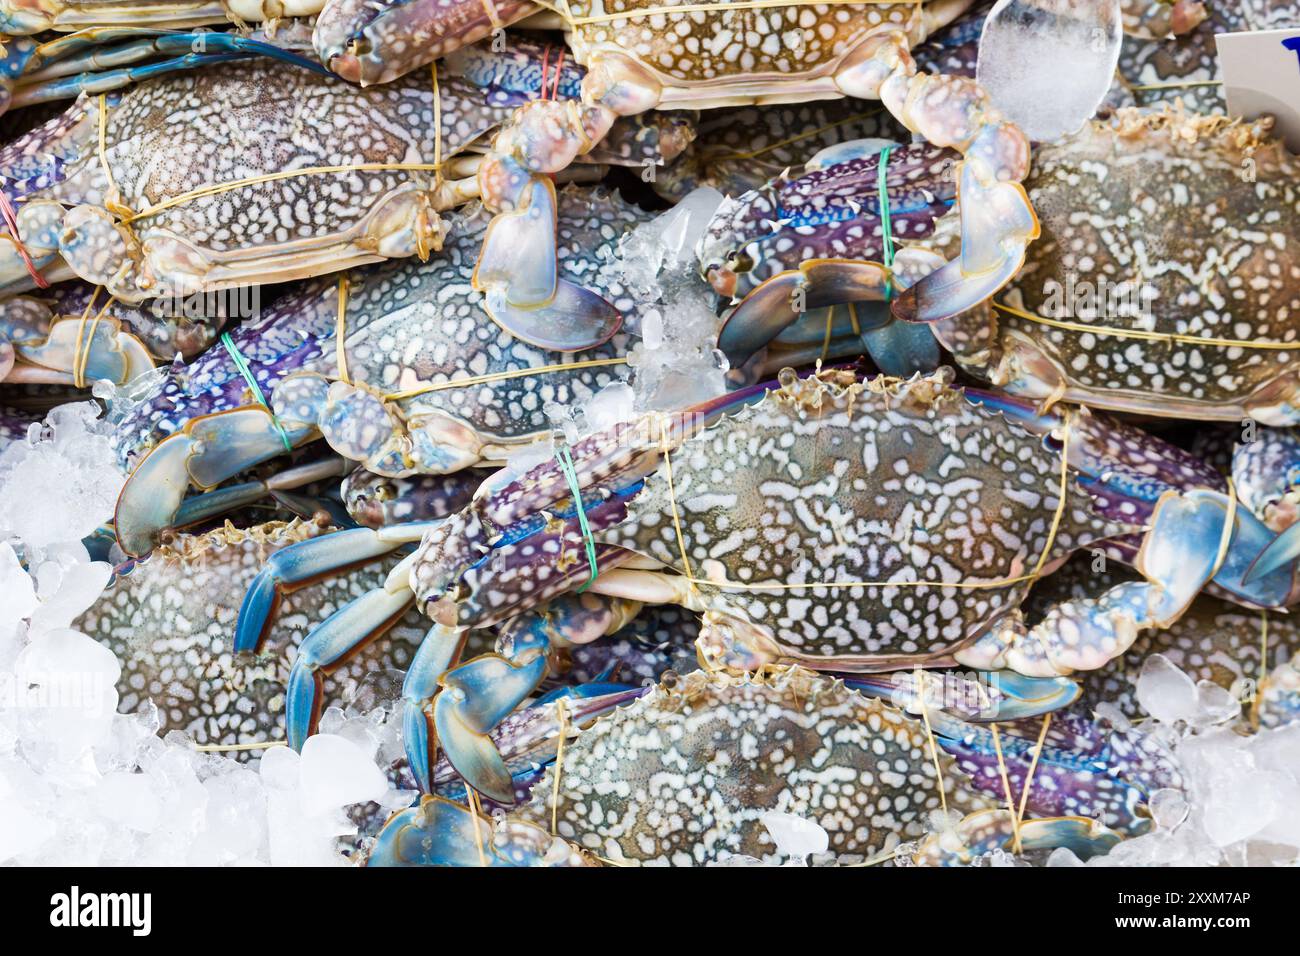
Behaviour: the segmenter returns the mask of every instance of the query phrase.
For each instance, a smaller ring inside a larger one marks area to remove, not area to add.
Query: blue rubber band
[[[245,380],[257,402],[267,409],[287,451],[292,452],[293,446],[286,431],[275,414],[271,409],[259,384],[256,380],[246,359],[240,352],[228,333],[221,333],[220,342],[224,346],[241,375]]]
[[[590,568],[589,579],[577,589],[577,593],[581,593],[590,587],[597,577],[598,569],[594,542],[586,515],[576,470],[567,446],[560,446],[555,453],[556,460],[569,486],[574,501],[580,528],[583,535],[585,548]]]

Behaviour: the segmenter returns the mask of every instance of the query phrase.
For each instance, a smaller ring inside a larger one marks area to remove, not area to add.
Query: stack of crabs
[[[1264,119],[1229,116],[1215,80],[1214,34],[1300,25],[1300,6],[1261,0],[1125,0],[1115,81],[1077,128],[1032,139],[975,81],[990,4],[963,0],[180,0],[1,0],[0,442],[14,441],[56,401],[104,399],[127,481],[110,524],[89,545],[119,562],[112,585],[79,622],[123,661],[122,708],[156,702],[167,727],[255,761],[268,743],[302,748],[324,709],[384,690],[406,752],[388,771],[422,798],[365,831],[354,856],[373,865],[690,865],[780,858],[770,813],[817,823],[836,863],[967,864],[997,849],[1035,861],[1062,846],[1087,859],[1151,828],[1150,795],[1183,782],[1136,700],[1134,678],[1156,652],[1231,694],[1260,693],[1241,732],[1284,723],[1300,712],[1299,628],[1279,612],[1261,646],[1259,620],[1300,599],[1300,163]],[[1064,37],[1102,29],[1108,3],[1021,0]],[[663,376],[655,351],[704,342],[706,375]],[[671,296],[638,280],[648,234],[669,248]],[[1126,295],[1069,311],[1082,282]]]

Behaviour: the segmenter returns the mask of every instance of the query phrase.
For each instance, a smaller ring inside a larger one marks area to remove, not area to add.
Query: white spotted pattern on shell
[[[671,457],[673,485],[687,551],[695,577],[749,585],[809,583],[809,588],[762,590],[700,586],[703,597],[714,609],[743,616],[789,647],[814,655],[890,653],[929,654],[954,648],[977,635],[983,625],[1020,604],[1028,584],[955,588],[953,583],[995,583],[1030,574],[1049,540],[1060,484],[1060,454],[997,412],[969,402],[959,390],[942,387],[932,400],[920,393],[934,382],[922,379],[895,388],[824,390],[818,406],[780,391],[689,441]],[[645,553],[683,572],[665,469],[661,467],[631,506],[629,519],[597,538]],[[1052,560],[1128,527],[1107,524],[1091,510],[1091,500],[1071,480],[1063,520],[1052,544]],[[899,582],[897,587],[817,587],[832,582]]]
[[[626,54],[677,85],[761,74],[790,77],[801,73],[830,71],[845,54],[876,30],[895,28],[905,33],[913,43],[923,38],[923,13],[917,3],[803,4],[765,8],[744,7],[733,10],[722,0],[712,10],[675,12],[672,7],[693,5],[696,0],[578,0],[567,5],[573,20],[653,9],[654,13],[576,25],[568,41],[580,63],[590,63],[594,53]]]
[[[941,806],[929,741],[922,725],[892,708],[804,670],[791,669],[767,678],[737,678],[697,671],[668,686],[661,684],[636,702],[596,722],[566,747],[560,777],[557,827],[559,835],[606,859],[657,865],[699,865],[739,853],[777,863],[780,858],[759,817],[770,811],[791,813],[817,823],[830,834],[830,853],[846,858],[875,856],[930,830],[930,813]],[[983,799],[967,789],[951,758],[939,751],[948,808],[964,813],[981,807]],[[520,815],[550,826],[555,769],[553,765]]]
[[[611,359],[624,355],[644,305],[627,294],[609,268],[602,269],[602,255],[612,255],[622,234],[647,217],[636,208],[604,191],[564,190],[559,195],[558,244],[561,277],[601,294],[623,313],[630,327],[601,346],[569,356],[539,348],[515,338],[491,320],[482,307],[482,294],[472,289],[470,279],[490,216],[478,212],[459,218],[440,252],[427,263],[404,262],[370,271],[351,287],[348,299],[347,359],[351,378],[384,392],[395,392],[462,379],[581,361]],[[622,365],[606,366],[503,379],[478,385],[430,391],[398,402],[407,421],[430,412],[446,412],[468,424],[481,436],[513,440],[550,429],[545,409],[550,402],[566,405],[585,403],[599,388],[628,374]],[[337,378],[335,351],[331,347],[314,366]]]
[[[998,311],[997,323],[1028,338],[1079,391],[1078,399],[1116,408],[1138,396],[1155,394],[1157,403],[1170,403],[1168,414],[1226,407],[1232,410],[1275,380],[1286,377],[1293,402],[1300,342],[1300,163],[1275,140],[1260,141],[1247,127],[1172,112],[1149,114],[1125,112],[1112,124],[1092,124],[1066,142],[1036,147],[1028,191],[1042,225],[1042,237],[1030,246],[1025,266],[1004,296],[1031,313],[1052,317],[1051,280],[1067,288],[1072,273],[1076,282],[1136,282],[1156,293],[1150,304],[1151,320],[1110,314],[1098,319],[1067,315],[1057,317],[1115,327],[1223,339],[1298,343],[1296,351],[1194,345],[1095,335],[1053,328]]]
[[[371,163],[433,163],[435,155],[433,90],[429,72],[421,71],[388,84],[365,89],[260,57],[177,74],[135,87],[109,113],[106,124],[107,158],[123,202],[136,212],[197,189],[292,169]],[[431,187],[433,172],[393,170],[302,175],[250,185],[187,201],[132,224],[138,234],[168,229],[195,246],[221,252],[310,240],[357,225],[387,194],[412,180]],[[455,154],[509,115],[510,110],[486,106],[483,92],[466,81],[447,76],[440,83],[443,158]],[[97,148],[91,148],[79,171],[51,192],[69,202],[101,202],[106,185]]]
[[[383,571],[378,563],[335,576],[283,596],[273,627],[255,655],[238,660],[232,650],[239,607],[250,584],[272,552],[321,533],[313,523],[296,520],[289,523],[271,523],[240,531],[230,526],[202,535],[178,535],[172,545],[159,548],[116,581],[74,625],[110,648],[122,663],[119,711],[132,714],[150,698],[158,706],[164,733],[179,729],[200,744],[231,744],[283,739],[284,687],[297,647],[309,630],[344,604],[366,592]],[[380,641],[371,642],[326,675],[323,699],[328,707],[353,696],[360,682],[376,672],[406,668],[427,626],[413,609]]]

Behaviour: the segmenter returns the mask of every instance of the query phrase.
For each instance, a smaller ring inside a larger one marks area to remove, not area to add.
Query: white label
[[[1300,152],[1300,28],[1267,31],[1218,34],[1216,40],[1228,111],[1230,115],[1253,119],[1265,113],[1276,118],[1275,132],[1286,141],[1292,152]]]

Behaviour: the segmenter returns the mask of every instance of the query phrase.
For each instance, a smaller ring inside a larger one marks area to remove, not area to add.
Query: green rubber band
[[[559,446],[555,455],[557,462],[568,483],[574,500],[581,531],[583,535],[586,553],[590,568],[590,575],[587,581],[577,589],[577,593],[582,593],[597,579],[598,571],[594,540],[586,516],[576,470],[567,446]]]
[[[271,414],[272,421],[280,435],[286,451],[293,452],[293,446],[286,431],[277,417],[272,411],[259,384],[256,380],[246,359],[240,352],[228,333],[221,333],[220,342],[224,346],[241,375],[245,380],[257,402],[267,409]]]
[[[894,259],[894,247],[892,235],[890,206],[887,185],[887,168],[892,146],[886,146],[879,153],[877,184],[879,212],[882,226],[883,264],[890,272],[886,288],[886,302],[892,297],[893,280],[892,275],[892,266]]]

